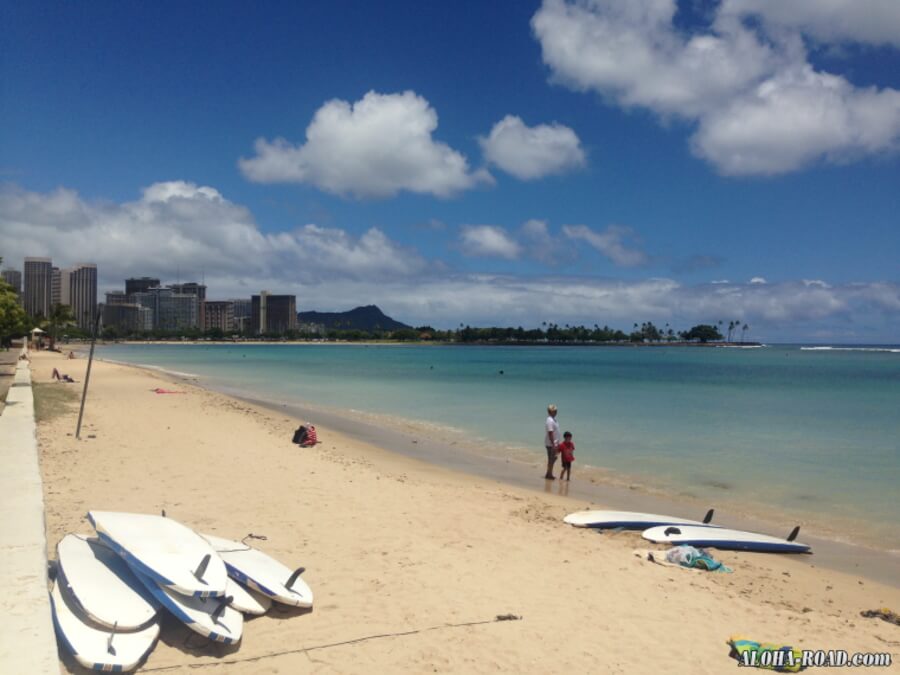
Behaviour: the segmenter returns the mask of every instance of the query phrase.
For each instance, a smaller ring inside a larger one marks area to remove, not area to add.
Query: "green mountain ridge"
[[[395,320],[385,314],[375,305],[359,306],[346,312],[322,312],[314,311],[298,312],[298,323],[304,323],[323,324],[326,329],[374,331],[378,330],[391,331],[411,328],[411,326]]]

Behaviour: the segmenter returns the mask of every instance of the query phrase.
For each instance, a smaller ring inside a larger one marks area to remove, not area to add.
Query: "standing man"
[[[545,479],[551,480],[556,478],[553,474],[553,469],[558,453],[558,447],[560,440],[560,427],[556,420],[557,412],[557,405],[550,404],[547,409],[548,415],[545,425],[545,445],[547,453],[547,470],[545,475]]]

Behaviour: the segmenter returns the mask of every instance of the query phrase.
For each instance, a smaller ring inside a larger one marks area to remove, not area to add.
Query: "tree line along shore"
[[[749,325],[738,320],[696,325],[686,330],[677,331],[667,324],[659,328],[650,321],[634,325],[630,332],[599,325],[587,326],[543,322],[540,327],[528,329],[521,327],[474,327],[462,324],[453,329],[441,330],[428,325],[414,327],[396,322],[385,316],[385,323],[394,324],[386,327],[374,322],[360,327],[350,320],[336,321],[332,324],[305,324],[306,328],[292,329],[277,333],[261,333],[225,331],[220,328],[202,329],[198,327],[189,327],[176,330],[160,330],[128,331],[116,326],[101,327],[98,337],[105,341],[155,341],[164,340],[199,341],[236,341],[255,340],[266,341],[427,342],[434,343],[526,345],[530,344],[627,345],[722,345],[754,346],[759,343],[745,341]],[[0,341],[7,346],[12,339],[28,335],[36,328],[52,349],[57,341],[85,340],[92,337],[91,332],[75,325],[70,309],[64,305],[56,305],[48,317],[31,317],[25,313],[11,287],[0,282]]]
[[[126,334],[107,330],[101,331],[100,338],[107,342],[345,342],[518,346],[537,345],[572,346],[761,346],[759,342],[733,339],[722,335],[715,325],[700,324],[686,331],[663,333],[649,323],[630,333],[605,327],[563,326],[550,325],[545,329],[504,328],[494,327],[481,328],[466,326],[453,330],[438,330],[428,326],[387,331],[376,329],[368,330],[348,328],[344,329],[333,328],[320,331],[289,331],[256,335],[244,334],[225,334],[222,330],[198,331],[149,331]],[[71,335],[66,333],[62,339],[85,339],[91,337],[83,334]]]

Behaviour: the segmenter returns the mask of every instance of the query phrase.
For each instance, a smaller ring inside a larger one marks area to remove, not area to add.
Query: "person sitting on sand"
[[[555,463],[558,452],[558,448],[560,437],[559,423],[556,421],[557,411],[557,406],[553,404],[549,404],[547,409],[548,415],[545,425],[545,446],[547,453],[547,470],[544,478],[550,480],[556,479],[553,473],[553,467]]]
[[[574,457],[575,446],[572,440],[572,432],[566,431],[563,435],[564,440],[559,445],[559,450],[561,457],[562,468],[560,476],[561,481],[565,474],[567,482],[571,477],[571,467]]]

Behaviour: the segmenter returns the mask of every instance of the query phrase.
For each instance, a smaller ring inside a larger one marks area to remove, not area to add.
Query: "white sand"
[[[251,532],[269,537],[257,545],[291,567],[303,565],[316,598],[315,610],[301,615],[270,614],[249,622],[236,651],[205,643],[171,619],[164,624],[162,640],[144,667],[196,672],[187,666],[209,663],[213,672],[243,673],[502,672],[527,673],[733,672],[737,663],[728,657],[727,637],[735,633],[805,648],[894,653],[897,661],[900,628],[858,615],[860,611],[885,606],[900,610],[900,590],[779,556],[722,552],[716,555],[736,571],[732,574],[701,573],[647,563],[632,552],[647,545],[636,533],[602,534],[563,525],[561,518],[584,503],[430,466],[350,439],[317,425],[321,445],[305,450],[289,443],[298,421],[135,368],[95,362],[81,442],[74,439],[77,406],[39,427],[50,557],[58,540],[68,532],[91,532],[84,513],[97,509],[158,513],[161,509],[188,526],[236,540]],[[37,354],[33,361],[35,380],[47,382],[53,365],[83,382],[85,360],[67,361],[55,354]],[[497,614],[521,615],[521,621],[494,621]],[[155,395],[156,386],[186,393]]]

